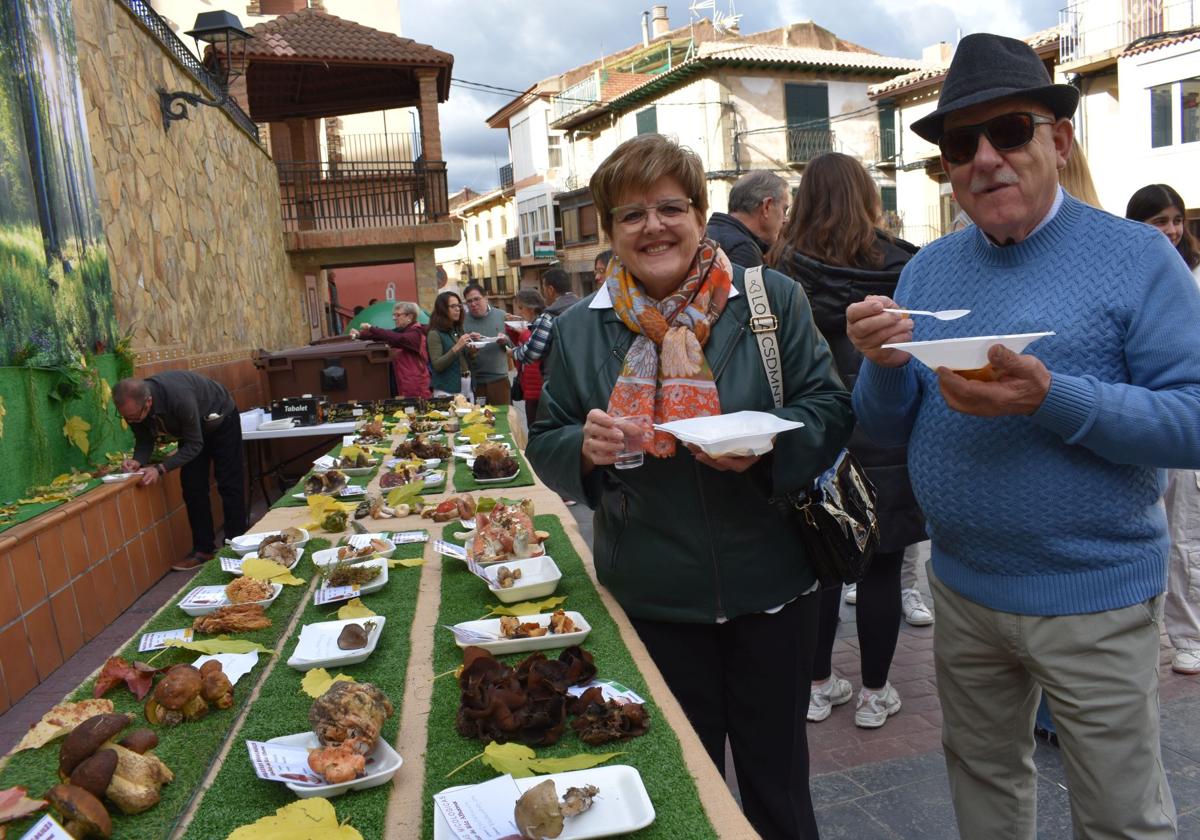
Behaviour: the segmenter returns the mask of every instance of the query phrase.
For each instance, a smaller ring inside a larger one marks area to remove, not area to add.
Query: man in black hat
[[[1167,538],[1161,506],[1162,468],[1200,465],[1200,292],[1164,236],[1078,202],[1057,185],[1072,144],[1076,89],[1052,83],[1036,53],[1022,41],[978,33],[962,39],[947,75],[936,110],[912,124],[914,132],[937,145],[956,198],[975,224],[930,244],[907,264],[895,295],[904,307],[928,310],[967,308],[972,314],[954,322],[906,318],[883,311],[899,305],[889,298],[872,297],[847,308],[848,336],[866,357],[853,393],[856,415],[865,432],[881,444],[907,445],[912,484],[926,516],[933,545],[929,573],[937,610],[935,664],[943,717],[943,745],[961,837],[1034,839],[1036,832],[1036,776],[1032,730],[1039,694],[1045,693],[1058,728],[1077,837],[1174,838],[1176,814],[1163,769],[1158,718],[1158,622],[1165,579]],[[962,371],[924,365],[890,343],[1044,332],[1024,355],[993,344],[984,368]]]

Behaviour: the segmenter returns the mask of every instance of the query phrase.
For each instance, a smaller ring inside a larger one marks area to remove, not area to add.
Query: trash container
[[[267,398],[271,401],[308,394],[324,397],[329,402],[387,399],[390,395],[390,362],[392,350],[387,345],[376,342],[367,342],[336,337],[293,349],[271,352],[259,350],[253,354],[253,363],[267,375]]]

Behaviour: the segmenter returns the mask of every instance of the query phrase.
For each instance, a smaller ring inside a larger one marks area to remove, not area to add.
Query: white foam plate
[[[771,451],[776,434],[803,427],[803,422],[785,420],[767,412],[751,411],[742,411],[724,415],[692,418],[654,425],[655,429],[671,434],[681,441],[693,444],[712,457],[719,457],[727,455],[761,455]]]
[[[335,493],[311,494],[318,495],[334,496],[338,498],[348,498],[366,495],[366,488],[361,486],[351,484],[342,487]],[[307,499],[309,494],[302,492],[293,494],[293,497],[299,499]]]
[[[287,664],[296,670],[305,671],[320,667],[325,668],[359,663],[366,660],[376,648],[386,622],[386,617],[378,615],[372,617],[313,623],[303,626],[297,646]],[[377,625],[369,631],[366,648],[347,651],[338,648],[336,642],[344,627],[350,624],[364,625],[369,621]]]
[[[388,561],[384,558],[376,558],[352,564],[356,566],[376,566],[381,568],[381,573],[368,583],[359,587],[358,591],[354,597],[372,593],[381,589],[388,583]],[[330,588],[327,584],[323,583],[317,591]]]
[[[219,558],[220,566],[222,570],[233,575],[240,576],[244,573],[242,568],[245,561],[258,558],[257,552],[251,552],[235,558],[227,557],[223,556]],[[285,567],[290,570],[295,568],[298,564],[304,550],[300,549],[296,553],[296,558]]]
[[[402,765],[402,757],[391,747],[386,738],[381,737],[367,757],[367,775],[349,782],[335,785],[305,785],[288,782],[286,786],[299,798],[324,797],[333,797],[351,790],[364,790],[383,785],[392,778]],[[269,742],[302,747],[313,750],[322,746],[314,732],[306,732],[269,739]]]
[[[101,477],[101,481],[105,483],[119,483],[136,476],[140,476],[140,472],[130,472],[128,473],[110,473]]]
[[[357,548],[369,544],[372,535],[388,543],[392,549],[373,554],[360,559],[354,562],[359,563],[378,558],[390,558],[394,553],[396,544],[379,534],[365,534],[363,535],[355,535],[349,539],[349,543]],[[319,570],[339,563],[337,555],[338,547],[314,552],[312,558],[314,564]]]
[[[376,458],[370,460],[370,465],[365,467],[341,468],[335,468],[349,476],[363,476],[371,474],[379,465],[380,459]],[[321,467],[314,465],[312,472],[317,473],[322,473],[328,471],[328,467]]]
[[[463,642],[456,637],[456,644],[461,648],[474,645],[497,655],[551,649],[563,648],[582,643],[590,631],[590,626],[579,612],[566,611],[566,615],[574,622],[577,628],[574,632],[562,634],[547,633],[543,636],[529,638],[509,639],[500,638],[500,618],[460,622],[456,627],[497,636],[495,640]],[[548,626],[551,616],[550,612],[534,615],[517,617],[521,623],[535,622],[543,626]]]
[[[240,535],[226,542],[234,551],[240,554],[245,554],[256,551],[263,540],[268,537],[280,534],[281,530],[277,530]],[[303,528],[299,529],[303,535],[302,539],[294,544],[297,548],[302,550],[310,538],[309,532]]]
[[[199,586],[193,589],[180,601],[179,606],[185,613],[191,616],[201,616],[206,615],[222,607],[232,605],[225,594],[225,587],[222,585]],[[260,601],[246,603],[259,603],[265,608],[271,604],[278,596],[284,587],[281,583],[270,584],[273,592],[270,598]]]
[[[514,329],[523,329],[527,327],[529,323],[524,320],[506,320],[505,325]]]
[[[488,434],[487,439],[491,441],[504,442],[505,447],[509,448],[505,440],[505,435],[497,433],[495,434]],[[474,444],[470,444],[470,438],[463,435],[457,435],[456,439],[467,444],[473,449]]]
[[[609,765],[589,769],[514,779],[520,794],[547,779],[553,779],[559,798],[563,796],[568,788],[591,784],[600,789],[590,809],[578,816],[567,819],[558,840],[584,840],[630,834],[651,824],[657,815],[638,770],[628,765]],[[433,809],[434,815],[434,840],[456,840],[455,833],[446,822],[436,804]],[[456,791],[469,786],[456,786],[446,789]]]
[[[484,485],[496,485],[510,482],[516,479],[520,473],[519,467],[518,470],[511,475],[506,477],[490,478],[488,479],[474,478],[474,480],[477,484]]]
[[[882,346],[907,352],[932,369],[946,367],[952,370],[974,370],[988,365],[987,353],[992,346],[1000,344],[1018,354],[1023,352],[1028,345],[1040,338],[1055,335],[1054,331],[1030,333],[958,338],[888,344]]]
[[[511,603],[545,597],[552,595],[561,579],[561,572],[551,557],[545,555],[537,557],[519,560],[510,560],[486,566],[483,571],[490,581],[489,590],[501,603]],[[506,589],[498,586],[499,570],[502,566],[514,570],[520,569],[522,577],[511,587]]]
[[[281,419],[268,421],[258,424],[258,431],[288,430],[297,425],[298,421],[294,418],[279,418]]]
[[[485,338],[478,340],[470,341],[469,345],[477,349],[481,349],[500,340],[498,336],[496,337]]]

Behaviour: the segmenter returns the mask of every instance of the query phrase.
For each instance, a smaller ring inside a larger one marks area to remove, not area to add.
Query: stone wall
[[[74,0],[75,25],[87,123],[102,214],[109,243],[115,311],[121,330],[134,330],[134,346],[143,362],[175,357],[196,368],[218,355],[247,357],[253,348],[279,349],[308,343],[302,320],[303,288],[292,275],[284,246],[277,177],[269,155],[219,108],[191,108],[190,120],[175,122],[164,132],[156,89],[204,91],[124,6],[112,0]]]

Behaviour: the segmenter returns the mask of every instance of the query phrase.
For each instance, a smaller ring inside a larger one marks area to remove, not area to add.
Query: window
[[[1172,119],[1171,84],[1154,87],[1150,89],[1151,101],[1151,146],[1155,148],[1172,145]]]
[[[886,214],[890,213],[893,214],[897,212],[897,188],[894,186],[881,186],[880,190],[881,194],[881,199],[882,211]]]
[[[595,239],[598,234],[598,220],[594,205],[588,204],[578,208],[579,214],[579,231],[581,239]]]
[[[1181,119],[1182,143],[1188,143],[1200,140],[1200,78],[1181,81],[1179,98]]]
[[[537,242],[553,240],[553,230],[550,223],[550,195],[541,195],[518,202],[518,218],[520,242],[520,253],[522,257],[534,257]]]
[[[506,212],[501,216],[500,223],[500,229],[502,237],[507,237],[508,233],[507,222],[507,214]]]
[[[492,221],[490,218],[486,220],[486,228],[487,236],[489,240],[493,238],[493,230]]]
[[[1150,87],[1150,142],[1152,148],[1160,148],[1180,144],[1200,142],[1200,77]]]
[[[785,117],[787,125],[787,158],[789,162],[806,163],[818,154],[833,150],[833,135],[830,129],[828,91],[826,85],[798,84],[789,83],[784,85],[785,105]]]
[[[561,215],[562,230],[564,242],[569,243],[577,242],[580,238],[579,223],[579,212],[578,208],[568,208],[562,210]]]
[[[879,129],[879,160],[884,161],[894,160],[896,156],[895,119],[895,109],[891,107],[880,108],[878,113]]]
[[[653,133],[658,133],[656,110],[656,106],[652,106],[643,110],[636,114],[636,126],[638,135]]]
[[[551,168],[558,168],[562,166],[562,151],[561,147],[562,135],[550,134],[548,137],[548,166]]]
[[[476,242],[481,241],[480,226],[478,222],[473,224],[474,232],[474,238]]]

